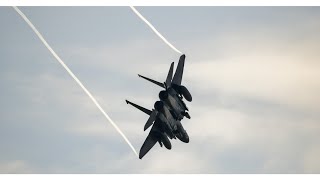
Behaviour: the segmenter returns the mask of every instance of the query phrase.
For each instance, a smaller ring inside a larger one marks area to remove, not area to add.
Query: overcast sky
[[[125,142],[82,90],[53,57],[26,23],[11,7],[0,7],[0,81],[1,87],[0,100],[0,173],[320,173],[320,61],[320,9],[316,7],[136,7],[173,45],[186,54],[186,60],[183,84],[188,87],[193,96],[193,103],[188,103],[191,119],[186,119],[182,122],[190,137],[190,143],[186,144],[172,139],[172,151],[161,147],[157,144],[142,160],[138,159]],[[164,82],[171,61],[177,62],[179,55],[165,44],[127,7],[21,7],[21,9],[39,30],[51,46],[96,98],[109,115],[128,137],[138,152],[147,135],[143,128],[148,116],[126,104],[124,100],[128,99],[150,109],[158,98],[159,87],[137,77],[137,73],[142,74]]]

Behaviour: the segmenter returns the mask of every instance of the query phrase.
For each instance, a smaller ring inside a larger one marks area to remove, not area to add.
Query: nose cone
[[[157,101],[154,105],[154,107],[157,111],[161,111],[163,108],[164,107],[164,103],[161,101]]]
[[[185,137],[183,142],[188,143],[189,143],[189,137],[187,137],[189,136]]]

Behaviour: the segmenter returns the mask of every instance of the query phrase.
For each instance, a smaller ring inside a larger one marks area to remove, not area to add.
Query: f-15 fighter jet
[[[160,146],[164,145],[167,149],[171,149],[171,144],[169,139],[177,138],[183,142],[188,143],[189,141],[189,137],[186,131],[183,127],[180,121],[185,117],[190,118],[187,107],[183,100],[183,98],[190,102],[192,101],[192,97],[190,93],[186,87],[181,84],[183,73],[185,59],[185,55],[182,55],[179,60],[179,62],[176,70],[174,76],[173,75],[174,62],[172,62],[165,82],[161,83],[146,77],[139,75],[138,76],[143,78],[160,86],[161,87],[165,88],[165,90],[160,91],[159,95],[160,101],[157,101],[154,105],[154,109],[149,110],[131,102],[126,99],[126,103],[131,105],[135,107],[149,115],[149,118],[144,126],[144,130],[148,129],[153,123],[153,125],[147,137],[140,150],[139,155],[140,160],[157,142],[161,145]]]

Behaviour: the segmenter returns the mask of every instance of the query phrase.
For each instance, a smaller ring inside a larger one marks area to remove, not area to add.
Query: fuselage
[[[162,128],[165,134],[167,134],[170,139],[178,137],[177,138],[184,142],[189,142],[189,138],[187,133],[183,127],[180,121],[175,119],[172,115],[170,111],[170,108],[164,102],[163,104],[163,108],[159,109],[158,117],[161,122],[162,122],[163,126],[163,128]]]
[[[163,91],[160,92],[159,95],[160,100],[167,104],[171,112],[175,119],[181,120],[185,116],[186,112],[188,109],[186,105],[183,101],[179,94],[171,87],[170,86],[167,90]]]

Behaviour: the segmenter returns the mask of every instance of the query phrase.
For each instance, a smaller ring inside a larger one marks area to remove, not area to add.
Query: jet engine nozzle
[[[157,111],[161,111],[163,108],[164,107],[164,103],[161,101],[157,101],[154,105],[154,107]]]
[[[159,96],[160,99],[163,100],[167,99],[168,97],[168,92],[167,92],[163,90],[164,91],[160,91]]]

